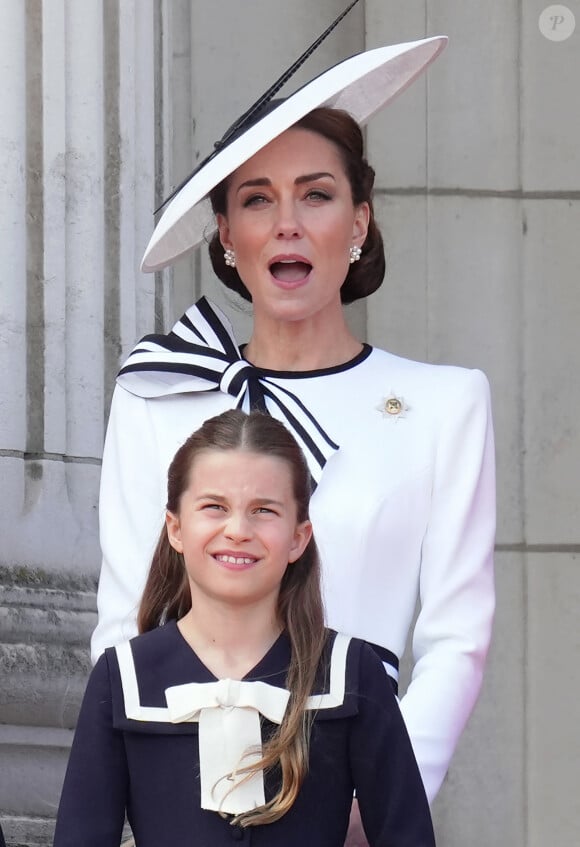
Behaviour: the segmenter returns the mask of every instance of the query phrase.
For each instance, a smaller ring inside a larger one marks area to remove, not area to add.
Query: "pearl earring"
[[[353,244],[350,248],[350,258],[349,260],[351,264],[360,260],[362,251],[360,247]]]
[[[233,250],[229,249],[225,249],[224,258],[226,266],[230,267],[235,268],[236,264],[235,254]]]

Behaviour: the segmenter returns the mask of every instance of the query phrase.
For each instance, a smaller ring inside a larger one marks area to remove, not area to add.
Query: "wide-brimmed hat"
[[[324,106],[346,111],[361,125],[414,81],[438,55],[447,43],[446,36],[436,36],[416,41],[377,48],[353,56],[337,64],[309,82],[237,133],[203,163],[173,197],[159,220],[143,257],[141,268],[145,273],[160,270],[191,251],[216,229],[208,195],[211,190],[270,142],[314,109]]]

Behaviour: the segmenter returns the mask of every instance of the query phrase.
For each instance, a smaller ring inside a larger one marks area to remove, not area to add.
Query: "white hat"
[[[241,133],[238,125],[232,141],[228,140],[201,165],[177,192],[160,218],[143,257],[141,268],[145,273],[160,270],[194,249],[201,241],[215,230],[215,223],[208,196],[210,191],[256,153],[314,109],[322,106],[345,110],[361,125],[413,82],[438,55],[447,43],[447,36],[437,36],[421,40],[377,48],[352,56],[319,75],[248,126],[243,121]]]

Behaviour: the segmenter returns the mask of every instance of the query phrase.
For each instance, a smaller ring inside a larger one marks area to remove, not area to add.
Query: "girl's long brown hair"
[[[286,570],[280,586],[277,613],[291,643],[291,659],[286,682],[291,697],[282,723],[264,746],[261,760],[247,768],[239,768],[236,773],[247,773],[247,778],[257,771],[280,767],[281,785],[277,794],[265,805],[236,816],[232,822],[244,826],[270,823],[285,815],[295,800],[308,770],[311,712],[305,711],[306,701],[312,690],[326,639],[320,583],[320,563],[315,543],[312,537],[302,556]],[[311,488],[310,474],[301,450],[285,426],[265,413],[253,412],[248,415],[238,410],[231,410],[207,420],[179,449],[169,468],[167,509],[178,515],[181,496],[188,487],[191,470],[197,455],[210,450],[244,450],[281,459],[290,467],[298,522],[308,520]],[[183,556],[171,547],[164,526],[156,548],[138,615],[139,632],[153,630],[166,620],[182,618],[192,606]]]

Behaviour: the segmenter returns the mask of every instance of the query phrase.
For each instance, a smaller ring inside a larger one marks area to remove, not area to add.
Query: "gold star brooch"
[[[382,399],[376,409],[382,413],[383,417],[395,420],[396,421],[405,417],[410,408],[405,402],[404,398],[393,393],[392,393]]]

